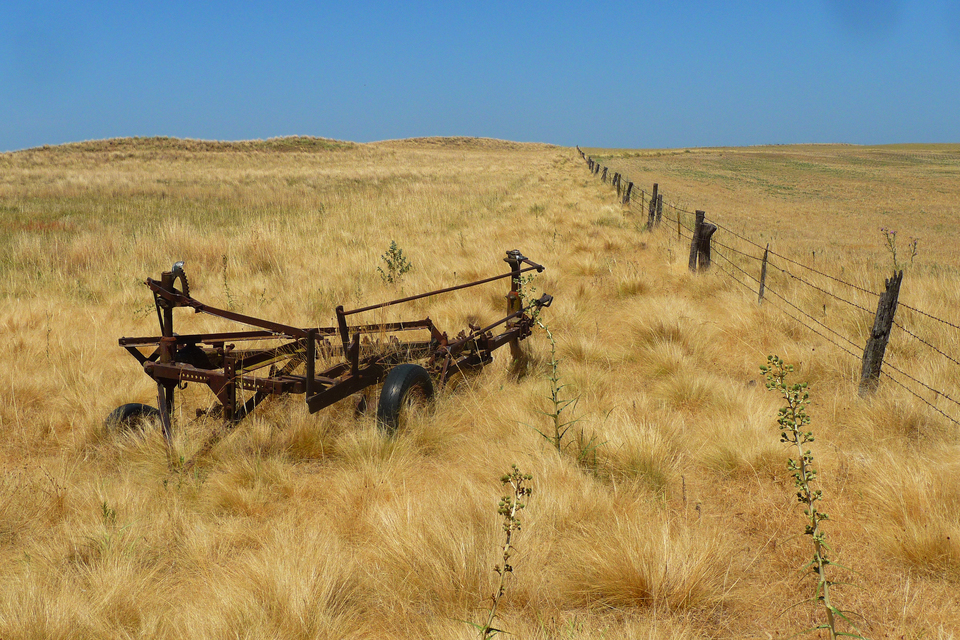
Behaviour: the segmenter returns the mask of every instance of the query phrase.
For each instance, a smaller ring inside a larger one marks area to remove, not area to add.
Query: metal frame
[[[213,409],[196,413],[222,417],[222,423],[195,455],[183,465],[189,469],[270,395],[303,394],[310,414],[382,382],[392,367],[405,362],[421,363],[442,387],[455,372],[480,368],[492,361],[492,352],[508,343],[514,358],[521,358],[519,342],[530,335],[535,318],[527,312],[549,306],[554,298],[547,294],[523,307],[521,274],[531,271],[543,272],[544,267],[527,259],[517,249],[506,252],[510,272],[464,284],[347,311],[341,305],[336,308],[337,326],[300,328],[213,307],[191,297],[182,261],[163,274],[159,281],[148,278],[145,283],[153,293],[161,332],[161,336],[120,338],[118,343],[127,350],[157,384],[159,411],[169,454],[172,450],[172,422],[176,390],[189,383],[206,384],[217,399]],[[348,326],[347,317],[487,283],[510,277],[506,316],[485,327],[471,326],[451,340],[428,317],[420,320]],[[183,307],[253,327],[255,330],[177,335],[173,330],[173,309]],[[317,373],[317,356],[330,357],[340,351],[344,360]],[[270,347],[237,348],[237,342],[268,341],[278,343]],[[429,333],[420,340],[400,340],[409,332]],[[252,391],[253,395],[241,403],[238,390]],[[148,356],[140,350],[154,348]],[[329,340],[339,338],[339,347]],[[504,328],[495,336],[493,329]]]

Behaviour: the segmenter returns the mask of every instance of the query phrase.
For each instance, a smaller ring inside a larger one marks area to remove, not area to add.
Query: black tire
[[[410,405],[425,404],[433,399],[434,389],[432,381],[428,373],[423,367],[413,364],[402,364],[393,368],[386,377],[379,398],[377,413],[377,420],[379,428],[389,435],[393,435],[400,428],[403,415]]]
[[[105,428],[112,433],[122,433],[132,431],[142,431],[145,421],[160,420],[160,411],[155,407],[139,403],[127,403],[119,407],[109,414],[105,421]]]

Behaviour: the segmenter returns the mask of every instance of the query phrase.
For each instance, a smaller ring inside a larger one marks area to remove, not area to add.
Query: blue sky
[[[287,135],[313,135],[360,142],[430,135],[479,136],[570,145],[642,148],[816,142],[875,144],[909,142],[960,142],[960,4],[955,0],[817,0],[609,2],[337,2],[105,1],[7,0],[0,4],[0,151],[100,138],[157,135],[218,140],[256,139]]]

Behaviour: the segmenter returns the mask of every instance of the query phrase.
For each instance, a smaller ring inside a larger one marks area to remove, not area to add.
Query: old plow
[[[264,401],[275,396],[302,395],[310,414],[359,393],[358,407],[365,408],[367,391],[382,383],[377,410],[378,425],[386,434],[396,433],[410,404],[433,397],[434,384],[442,388],[455,375],[482,368],[493,360],[492,352],[507,344],[515,361],[523,357],[518,343],[530,335],[537,313],[553,301],[547,293],[535,300],[527,300],[522,292],[523,274],[530,271],[542,272],[545,268],[512,249],[504,259],[510,271],[484,279],[351,310],[336,306],[337,326],[300,328],[213,307],[192,297],[182,261],[156,280],[148,278],[145,283],[152,293],[160,326],[160,336],[120,338],[119,343],[134,357],[157,386],[158,408],[132,402],[116,409],[106,420],[110,428],[129,428],[149,418],[158,420],[172,461],[173,425],[176,392],[191,383],[207,386],[215,399],[211,408],[197,410],[197,417],[213,418],[217,425],[201,446],[182,466],[188,470]],[[453,339],[436,327],[430,318],[350,325],[352,317],[433,296],[475,287],[509,277],[505,316],[483,327],[470,325]],[[174,333],[174,310],[180,307],[247,326],[247,330],[210,333]]]

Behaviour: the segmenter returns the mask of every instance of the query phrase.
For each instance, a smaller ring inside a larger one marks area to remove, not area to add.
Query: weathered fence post
[[[656,204],[658,196],[658,183],[654,183],[648,211],[648,219],[647,230],[650,231],[654,228],[655,220]]]
[[[696,214],[696,223],[691,244],[689,263],[689,269],[694,272],[707,269],[711,264],[711,247],[710,243],[713,234],[717,231],[718,227],[714,223],[705,222],[705,212],[697,209]]]
[[[760,279],[758,300],[758,304],[762,304],[765,291],[765,281],[767,272],[767,268],[769,249],[769,243],[767,243],[762,261]]]
[[[698,259],[699,261],[698,270],[704,270],[710,267],[711,263],[711,240],[712,236],[718,229],[717,225],[705,221],[701,230],[701,235],[698,247]]]
[[[587,160],[588,168],[591,173],[593,172],[593,168],[594,162],[592,158],[587,158]]]
[[[614,185],[615,185],[618,197],[622,196],[621,195],[621,186],[620,181],[622,176],[617,172],[614,176],[613,181]]]
[[[898,302],[899,292],[903,274],[901,270],[885,281],[886,289],[880,298],[874,324],[871,333],[864,350],[859,395],[864,396],[875,391],[879,384],[879,379],[885,351],[889,338]]]
[[[697,272],[698,245],[705,216],[705,212],[701,210],[696,210],[695,215],[696,217],[690,249],[688,267],[691,272]]]
[[[658,194],[657,198],[656,213],[655,225],[659,226],[661,222],[662,216],[663,198],[662,194]]]
[[[602,175],[601,177],[601,181],[605,183],[606,182],[607,174],[608,170],[607,167],[603,167]]]
[[[628,182],[625,193],[623,199],[622,204],[629,205],[630,202],[630,198],[633,186],[633,182]]]

